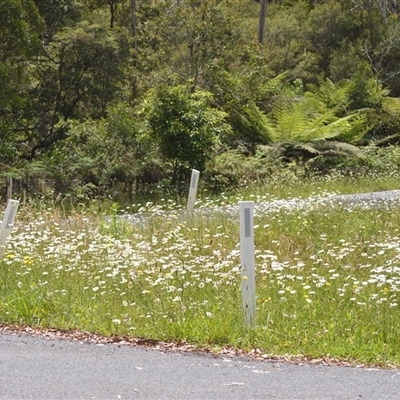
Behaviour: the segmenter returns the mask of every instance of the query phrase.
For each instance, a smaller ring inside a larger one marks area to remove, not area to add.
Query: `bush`
[[[243,154],[239,149],[227,150],[217,155],[209,165],[203,176],[203,183],[211,192],[218,193],[230,189],[240,188],[252,183],[265,181],[282,172],[291,168],[281,162],[280,158],[267,146],[261,146],[257,148],[255,157]]]
[[[199,91],[191,93],[188,86],[178,86],[174,87],[160,86],[150,93],[145,103],[144,112],[149,126],[149,135],[159,146],[161,153],[173,166],[173,175],[171,181],[172,187],[180,182],[192,167],[204,172],[206,164],[213,156],[215,147],[219,141],[220,137],[230,131],[230,126],[225,123],[225,113],[212,108],[210,104],[212,94]]]

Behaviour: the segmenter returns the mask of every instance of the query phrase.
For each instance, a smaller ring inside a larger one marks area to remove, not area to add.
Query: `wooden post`
[[[241,269],[243,308],[246,326],[251,326],[255,324],[256,303],[255,286],[255,272],[254,249],[254,234],[253,211],[254,203],[250,201],[241,201],[239,204],[240,230]]]
[[[2,258],[5,252],[5,244],[8,237],[12,229],[14,223],[15,217],[19,204],[18,200],[11,200],[11,198],[8,202],[2,223],[0,229],[0,259]]]
[[[193,213],[196,199],[198,184],[200,173],[198,170],[192,169],[192,173],[191,178],[189,192],[187,206],[187,213],[188,215],[192,215]]]
[[[7,180],[7,200],[13,199],[12,198],[13,186],[13,181],[12,176],[9,176]]]

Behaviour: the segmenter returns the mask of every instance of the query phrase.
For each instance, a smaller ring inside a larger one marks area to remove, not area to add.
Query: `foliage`
[[[157,161],[156,153],[157,149],[142,137],[140,133],[140,125],[135,119],[132,108],[124,103],[119,103],[109,108],[108,116],[100,121],[90,120],[80,123],[72,123],[68,125],[67,139],[54,145],[52,149],[50,163],[45,157],[52,180],[51,188],[56,196],[63,195],[70,196],[74,199],[82,201],[93,198],[103,198],[107,195],[112,197],[116,196],[122,201],[131,200],[140,190],[141,185],[157,182],[163,178],[165,173]]]
[[[311,51],[314,55],[319,71],[323,73],[323,76],[329,76],[329,70],[332,54],[336,51],[341,50],[343,41],[351,41],[357,39],[357,30],[350,13],[344,12],[342,5],[338,2],[322,2],[311,9],[307,16],[307,22],[303,29],[303,36]]]
[[[144,105],[150,136],[158,143],[162,155],[173,164],[172,186],[175,186],[183,177],[186,171],[192,168],[203,170],[208,160],[212,157],[213,151],[220,138],[230,132],[229,126],[224,121],[226,114],[210,107],[211,95],[206,92],[196,91],[191,93],[187,86],[178,86],[172,87],[160,86],[151,92]]]
[[[252,101],[244,108],[243,123],[250,130],[256,131],[264,144],[276,143],[278,145],[287,143],[296,151],[292,151],[293,155],[301,149],[306,151],[310,154],[318,154],[323,151],[333,152],[335,148],[340,152],[350,153],[357,154],[357,149],[353,146],[332,142],[332,138],[350,144],[356,144],[367,132],[366,116],[360,112],[341,117],[335,116],[337,105],[328,109],[317,96],[307,93],[306,95],[290,103],[286,102],[282,105],[276,104],[270,116],[263,113]],[[282,148],[288,148],[287,144]]]
[[[266,154],[260,146],[257,150],[255,157],[251,157],[244,154],[238,149],[221,151],[215,156],[202,177],[203,184],[210,192],[217,193],[244,188],[251,184],[264,182],[278,175],[282,174],[286,168],[279,158],[271,154]]]
[[[160,84],[169,85],[176,84],[180,85],[190,81],[193,89],[198,87],[206,89],[208,84],[213,83],[207,81],[208,69],[212,67],[214,62],[220,63],[227,69],[231,69],[236,64],[246,48],[246,44],[253,39],[245,34],[246,20],[240,16],[243,10],[250,8],[252,3],[248,2],[246,6],[235,0],[228,0],[223,2],[216,0],[207,0],[199,2],[193,0],[177,2],[169,0],[151,5],[144,3],[138,8],[138,69],[146,75],[144,79],[149,80],[149,73],[154,85]]]
[[[46,43],[53,42],[55,34],[64,28],[74,26],[82,17],[82,7],[79,2],[72,0],[33,0],[37,7],[37,11],[41,16],[43,18],[45,27],[41,36]]]
[[[14,130],[19,124],[27,103],[26,95],[30,85],[29,62],[36,56],[40,46],[40,34],[43,28],[43,22],[32,0],[0,0],[0,35],[2,39],[0,45],[0,163],[10,163],[16,160],[17,152],[15,141],[20,139],[19,134]]]
[[[22,177],[32,168],[35,182],[60,182],[56,186],[63,194],[75,192],[69,184],[62,183],[62,164],[81,193],[113,192],[134,193],[167,183],[166,176],[171,176],[173,185],[178,185],[188,169],[195,167],[216,177],[226,173],[221,162],[210,163],[217,155],[222,161],[223,155],[213,150],[220,141],[228,159],[245,154],[247,166],[257,168],[259,146],[274,145],[280,161],[291,163],[295,158],[301,165],[314,158],[329,166],[345,164],[361,153],[355,146],[377,143],[381,146],[398,143],[400,132],[399,102],[400,78],[398,71],[400,34],[398,10],[387,2],[343,1],[277,1],[268,3],[264,42],[257,41],[260,5],[252,0],[165,1],[161,2],[107,0],[0,0],[0,173],[4,176]],[[135,120],[135,140],[125,143],[121,132],[130,130],[120,120]],[[98,154],[106,148],[97,145],[96,138],[119,150],[109,152],[108,158]],[[171,107],[161,111],[158,96],[171,96]],[[67,153],[77,164],[75,169],[85,178],[77,179],[67,163]],[[79,138],[92,135],[93,153]],[[20,188],[40,188],[35,184],[27,185],[21,182]],[[112,138],[112,124],[120,127]],[[176,119],[169,125],[171,114]],[[179,115],[174,108],[182,108]]]
[[[303,2],[295,2],[292,7],[273,3],[269,5],[269,18],[267,21],[267,27],[264,44],[263,53],[265,53],[270,69],[277,75],[286,72],[293,80],[298,78],[303,79],[315,74],[315,57],[309,50],[303,39],[303,23],[307,20],[308,6]]]

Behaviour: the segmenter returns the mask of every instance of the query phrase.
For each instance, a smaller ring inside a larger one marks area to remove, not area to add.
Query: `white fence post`
[[[0,229],[0,260],[3,256],[5,251],[5,244],[8,237],[12,229],[14,222],[15,217],[19,204],[18,200],[9,200],[6,209],[2,223]]]
[[[187,206],[187,212],[188,216],[193,214],[196,198],[198,184],[200,173],[198,170],[192,169],[191,179],[190,184],[188,199]]]
[[[242,292],[243,308],[246,326],[252,326],[255,322],[256,305],[255,282],[254,242],[254,234],[253,211],[254,203],[251,201],[239,201],[240,237],[241,263]]]

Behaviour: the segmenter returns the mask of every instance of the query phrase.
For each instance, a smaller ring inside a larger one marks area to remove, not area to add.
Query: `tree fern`
[[[316,141],[309,143],[315,150],[318,150],[319,154],[324,155],[332,155],[345,157],[349,157],[366,158],[362,152],[358,147],[351,144],[338,141]]]
[[[287,160],[299,159],[306,161],[318,156],[330,156],[350,158],[354,157],[357,158],[365,158],[360,149],[353,145],[337,141],[316,140],[304,143],[294,142],[282,142],[275,145],[276,148],[275,153]]]
[[[263,85],[262,90],[264,95],[267,96],[272,94],[276,94],[281,92],[283,84],[284,84],[284,80],[287,79],[287,73],[282,73],[272,78],[267,80]]]
[[[342,114],[348,101],[347,95],[348,91],[347,87],[336,88],[332,82],[326,81],[323,85],[320,93],[307,92],[303,96],[283,97],[274,107],[271,113],[267,114],[260,110],[254,101],[249,101],[238,114],[239,124],[242,133],[262,144],[288,142],[306,143],[311,141],[330,140],[334,139],[348,143],[355,144],[364,136],[367,130],[367,121],[363,111],[357,111],[347,116],[338,116],[338,111]]]
[[[274,109],[271,120],[271,125],[274,124],[274,132],[273,141],[275,142],[288,141],[300,141],[301,135],[309,129],[310,125],[310,121],[304,111],[298,105],[285,108],[278,107]]]
[[[335,116],[334,110],[327,110],[322,113],[318,109],[310,107],[305,108],[303,104],[295,104],[285,109],[279,108],[275,109],[268,123],[272,138],[274,142],[279,142],[288,140],[298,142],[306,142],[314,140],[324,140],[336,138],[339,140],[351,143],[356,143],[365,133],[367,129],[366,118],[360,113],[355,113],[351,115],[340,118]]]
[[[273,132],[274,127],[270,123],[270,122],[265,114],[261,112],[261,111],[253,101],[249,101],[243,108],[243,112],[239,114],[239,122],[242,133],[249,137],[250,137],[263,144],[265,144],[273,142],[274,133]]]
[[[311,85],[311,92],[307,92],[304,96],[314,98],[321,102],[328,109],[333,110],[337,113],[343,113],[346,109],[349,103],[350,83],[333,83],[331,80],[327,79],[319,82],[319,86],[315,86]]]
[[[357,144],[365,135],[369,128],[367,116],[361,111],[344,118],[348,118],[349,125],[347,129],[343,130],[343,132],[338,135],[337,139],[343,142],[353,144]]]

